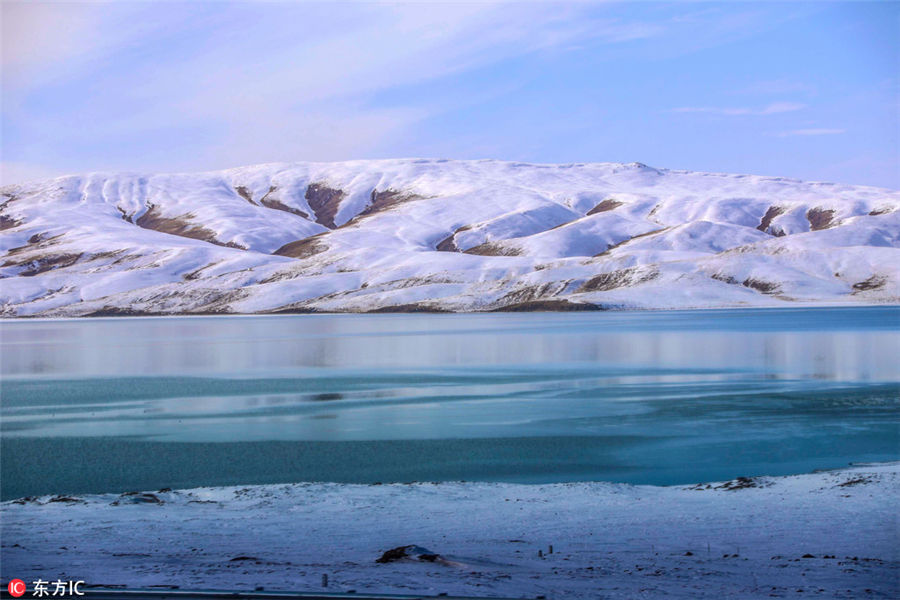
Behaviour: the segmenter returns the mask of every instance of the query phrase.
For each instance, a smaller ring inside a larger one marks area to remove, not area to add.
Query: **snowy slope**
[[[897,303],[900,299],[900,192],[868,187],[804,182],[781,178],[672,171],[636,164],[539,165],[493,161],[405,160],[270,164],[209,173],[160,175],[96,173],[3,187],[0,214],[0,305],[5,316],[304,311],[566,309],[597,306],[617,308],[669,308],[782,305],[788,303]]]
[[[183,588],[252,590],[258,585],[268,590],[412,594],[564,599],[633,598],[898,598],[900,549],[896,541],[900,465],[881,464],[788,477],[765,477],[686,487],[634,486],[602,482],[537,485],[466,483],[363,485],[308,483],[115,494],[28,498],[1,504],[4,570],[27,581],[79,578],[91,585],[141,587],[179,585]],[[443,557],[432,562],[412,558],[386,563],[375,562],[387,549],[415,544]],[[329,588],[322,589],[322,575],[328,575]]]

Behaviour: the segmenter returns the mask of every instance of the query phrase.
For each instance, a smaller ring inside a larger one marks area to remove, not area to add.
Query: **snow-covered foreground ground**
[[[51,501],[51,497],[2,504],[2,577],[82,579],[93,585],[173,585],[194,588],[321,590],[323,573],[329,576],[328,590],[560,598],[755,598],[759,597],[900,598],[900,547],[898,527],[900,464],[894,463],[812,474],[683,487],[657,487],[602,483],[535,485],[467,483],[369,485],[305,484],[162,491],[144,495],[100,495]],[[385,550],[414,543],[442,556],[433,562],[408,559],[383,564],[375,562]]]
[[[7,316],[66,316],[142,314],[411,311],[563,310],[593,308],[673,308],[900,303],[900,191],[747,175],[715,174],[658,169],[637,163],[541,165],[488,160],[466,161],[402,159],[332,163],[269,164],[205,173],[171,174],[93,173],[0,188],[0,314]]]

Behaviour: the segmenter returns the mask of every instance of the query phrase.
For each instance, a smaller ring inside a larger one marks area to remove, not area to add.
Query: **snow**
[[[330,591],[449,594],[511,597],[586,598],[606,597],[737,598],[775,597],[884,598],[900,596],[898,525],[900,464],[890,463],[802,475],[690,486],[659,487],[604,483],[533,485],[466,483],[363,485],[308,483],[150,492],[150,496],[105,494],[53,502],[47,497],[2,504],[3,572],[27,580],[82,579],[91,585],[124,585],[134,588],[163,585],[211,589],[321,590],[322,575],[328,574]],[[429,563],[412,558],[384,564],[374,562],[388,549],[409,545],[420,546],[446,559]]]
[[[83,316],[111,308],[142,313],[262,312],[283,309],[363,311],[413,303],[454,311],[493,310],[520,299],[588,302],[614,308],[693,308],[822,304],[900,303],[900,192],[869,187],[804,182],[782,178],[688,172],[612,163],[549,165],[504,162],[399,159],[332,163],[267,164],[215,172],[184,174],[94,173],[3,187],[1,212],[4,228],[0,234],[0,313],[4,316]],[[336,229],[321,225],[306,196],[312,183],[343,193],[332,208]],[[582,288],[592,277],[638,267],[645,273],[592,291]],[[273,254],[283,245],[312,237],[319,252],[297,258]],[[394,191],[404,201],[364,215],[374,192]],[[152,230],[136,224],[147,213],[166,222]],[[449,238],[457,251],[436,251],[438,244]],[[287,211],[261,204],[264,197]],[[603,201],[605,209],[587,215]]]

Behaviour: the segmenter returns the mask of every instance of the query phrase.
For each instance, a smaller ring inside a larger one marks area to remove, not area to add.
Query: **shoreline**
[[[883,441],[880,449],[848,454],[818,451],[815,444],[792,445],[787,441],[780,450],[793,458],[760,455],[765,450],[766,440],[729,445],[713,441],[685,446],[677,453],[660,454],[661,440],[650,440],[638,435],[620,436],[557,436],[319,441],[153,441],[137,438],[71,437],[49,438],[7,437],[0,439],[2,492],[0,502],[41,495],[90,495],[171,488],[289,485],[298,481],[328,485],[358,485],[439,482],[450,484],[489,483],[523,485],[556,485],[579,482],[670,487],[694,484],[698,481],[722,481],[743,476],[789,476],[851,465],[893,460],[896,456]],[[758,457],[729,465],[727,458],[739,456],[742,448]],[[716,464],[699,464],[713,453],[720,457]],[[880,439],[890,440],[891,429],[881,427]],[[71,456],[80,457],[76,462],[59,458]]]
[[[3,562],[6,576],[84,579],[88,585],[125,585],[129,588],[172,585],[188,588],[347,592],[448,594],[480,596],[595,598],[669,597],[680,598],[753,597],[888,598],[900,593],[900,546],[897,542],[900,461],[788,476],[745,478],[718,483],[659,487],[606,483],[519,484],[489,483],[344,484],[306,483],[210,488],[3,502]],[[386,550],[413,544],[441,556],[439,561],[421,561],[414,557],[384,564],[375,562]],[[321,588],[322,574],[329,575],[329,589]]]
[[[647,313],[660,312],[665,313],[722,311],[835,309],[900,308],[900,302],[892,299],[881,302],[821,302],[783,301],[779,304],[729,305],[708,305],[668,307],[614,306],[595,304],[584,304],[593,308],[551,310],[546,308],[524,309],[502,309],[459,311],[419,307],[415,310],[391,310],[387,307],[364,311],[292,310],[256,312],[174,312],[119,314],[91,314],[66,316],[17,315],[0,317],[0,324],[27,321],[38,321],[42,322],[123,319],[205,318],[238,317],[332,316],[353,315],[425,315],[429,316],[458,315],[472,316],[476,315],[519,314],[544,313],[548,314],[619,313]]]

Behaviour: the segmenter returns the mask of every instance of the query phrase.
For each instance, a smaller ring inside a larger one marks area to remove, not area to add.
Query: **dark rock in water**
[[[259,559],[255,557],[242,555],[243,556],[238,556],[231,559],[230,560],[229,562],[250,561],[259,561]]]
[[[376,559],[376,563],[386,563],[393,562],[404,559],[411,559],[426,562],[435,562],[442,558],[440,555],[420,546],[412,545],[407,545],[394,548],[384,552],[380,558]]]

